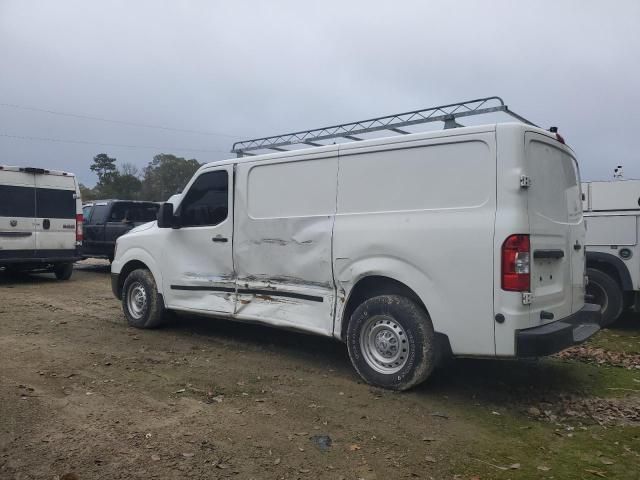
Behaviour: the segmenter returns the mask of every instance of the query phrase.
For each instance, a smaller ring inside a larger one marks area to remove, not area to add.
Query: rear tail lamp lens
[[[76,242],[82,242],[83,240],[83,214],[76,214]]]
[[[502,246],[502,289],[508,291],[529,291],[530,287],[530,244],[529,235],[520,234],[516,234],[508,237],[504,242]]]

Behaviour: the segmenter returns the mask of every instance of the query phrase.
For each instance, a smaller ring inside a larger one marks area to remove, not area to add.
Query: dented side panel
[[[274,325],[299,329],[326,335],[332,334],[335,296],[332,266],[332,235],[335,207],[337,172],[337,153],[330,153],[305,161],[274,161],[267,164],[239,164],[236,171],[234,262],[236,272],[237,300],[234,316],[239,319],[264,321]]]

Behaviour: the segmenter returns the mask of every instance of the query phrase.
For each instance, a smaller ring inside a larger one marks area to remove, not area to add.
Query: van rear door
[[[35,230],[37,255],[42,257],[59,256],[62,250],[70,256],[74,256],[76,241],[76,194],[74,177],[69,176],[46,174],[35,174],[36,196],[36,225]]]
[[[584,246],[585,234],[582,216],[582,206],[579,174],[576,160],[569,148],[565,147],[554,139],[538,133],[526,132],[525,137],[527,171],[531,179],[531,185],[528,189],[528,210],[530,227],[531,283],[532,301],[530,311],[532,324],[540,324],[563,318],[582,308],[584,304]]]
[[[0,260],[14,258],[32,258],[35,247],[34,225],[35,209],[35,194],[34,189],[35,183],[34,174],[4,169],[0,171]]]

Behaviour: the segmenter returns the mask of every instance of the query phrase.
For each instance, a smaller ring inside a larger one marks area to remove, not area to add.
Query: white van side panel
[[[236,186],[234,242],[234,263],[237,279],[237,297],[235,317],[240,319],[264,321],[274,325],[299,329],[325,335],[332,335],[335,298],[332,265],[332,234],[335,210],[338,161],[336,150],[298,157],[240,164],[236,168]]]
[[[422,299],[429,313],[436,331],[447,335],[454,353],[460,355],[491,355],[495,353],[493,323],[493,257],[493,235],[496,201],[496,156],[495,135],[492,129],[485,132],[409,141],[360,147],[356,144],[341,146],[339,168],[339,187],[334,239],[335,276],[340,298],[346,298],[360,279],[372,275],[389,277],[405,284]],[[340,336],[344,302],[337,303],[335,335]]]

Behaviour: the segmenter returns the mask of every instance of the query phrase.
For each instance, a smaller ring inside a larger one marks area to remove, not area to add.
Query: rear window
[[[108,212],[109,207],[108,203],[103,205],[95,205],[90,219],[90,224],[104,224],[105,222],[106,216]]]
[[[71,190],[66,190],[42,188],[36,188],[36,218],[50,218],[75,219],[76,211],[76,205],[75,192]]]
[[[114,204],[108,219],[109,222],[127,222],[144,223],[156,220],[159,205],[151,204],[119,203]]]
[[[22,217],[33,218],[35,215],[35,189],[32,187],[0,185],[0,216],[5,217]]]
[[[90,218],[91,214],[92,206],[84,206],[83,209],[83,218],[85,222],[88,222]]]
[[[543,185],[544,189],[533,189],[530,205],[536,212],[546,218],[561,222],[579,222],[582,216],[582,203],[580,186],[578,180],[579,176],[575,160],[566,152],[545,142],[533,140],[528,144],[527,156],[532,177],[534,184]]]
[[[157,218],[158,205],[140,205],[131,210],[131,220],[135,222],[145,222],[155,221]]]

